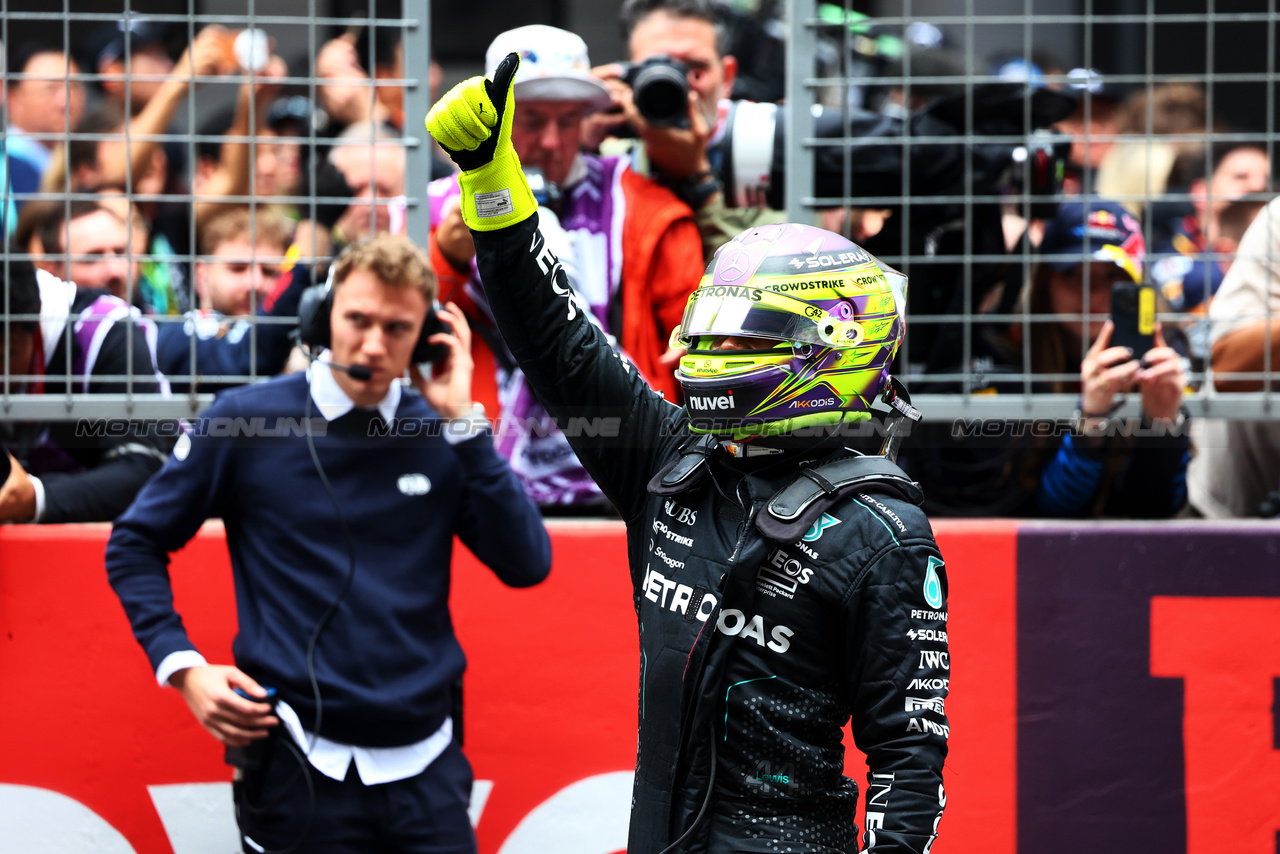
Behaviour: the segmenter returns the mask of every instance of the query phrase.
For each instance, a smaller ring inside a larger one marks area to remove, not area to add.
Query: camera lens
[[[635,78],[633,88],[635,103],[642,116],[651,124],[667,126],[684,126],[687,121],[688,82],[685,72],[670,64],[659,64],[655,63],[642,68]]]

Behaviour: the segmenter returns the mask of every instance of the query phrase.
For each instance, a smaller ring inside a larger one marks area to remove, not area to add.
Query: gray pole
[[[405,187],[407,199],[406,223],[407,235],[418,246],[426,248],[430,225],[430,208],[427,195],[427,186],[430,180],[431,140],[425,129],[425,117],[432,104],[429,84],[430,60],[430,0],[404,0],[403,16],[414,23],[406,26],[403,38],[404,71],[406,88],[404,98],[404,140],[406,147]]]
[[[814,19],[816,10],[815,0],[793,0],[788,5],[788,23],[789,35],[786,59],[785,149],[785,207],[788,220],[795,222],[810,222],[813,216],[804,203],[814,197],[814,150],[805,143],[813,134],[814,122],[811,110],[813,100],[812,91],[804,84],[813,74],[815,50],[815,35],[811,23]]]

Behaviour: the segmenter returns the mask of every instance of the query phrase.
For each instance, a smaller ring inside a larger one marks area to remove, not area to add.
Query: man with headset
[[[856,853],[856,784],[843,776],[842,728],[847,723],[869,763],[865,851],[926,853],[934,843],[945,802],[941,776],[950,728],[944,711],[949,682],[945,567],[920,504],[921,492],[892,462],[901,419],[920,418],[888,371],[905,330],[906,279],[839,235],[806,225],[782,224],[745,231],[720,250],[691,298],[673,340],[688,347],[677,374],[688,408],[664,402],[613,350],[566,283],[562,267],[538,231],[537,205],[511,144],[512,82],[520,57],[513,52],[498,65],[492,82],[472,77],[436,103],[427,119],[428,129],[461,167],[462,212],[475,238],[479,267],[500,331],[539,399],[554,419],[582,418],[600,427],[571,438],[575,452],[627,523],[629,561],[640,634],[640,732],[627,854]],[[866,421],[880,396],[894,408],[882,456],[861,456],[844,448],[843,426]]]
[[[475,843],[467,813],[472,771],[452,738],[453,687],[466,666],[448,612],[450,555],[455,534],[510,587],[536,585],[549,572],[549,541],[538,514],[494,445],[482,411],[472,404],[468,327],[453,303],[439,310],[451,330],[426,334],[436,283],[425,254],[404,238],[382,235],[354,244],[337,259],[321,298],[306,297],[299,315],[302,342],[328,350],[307,372],[223,392],[116,524],[106,551],[107,572],[161,685],[176,686],[202,727],[231,748],[238,748],[237,816],[246,852],[293,850],[336,852],[475,852]],[[240,616],[233,665],[209,665],[193,646],[173,605],[166,563],[213,516],[224,520]],[[435,347],[445,352],[429,378],[417,371]],[[412,370],[416,392],[401,387],[405,370]]]

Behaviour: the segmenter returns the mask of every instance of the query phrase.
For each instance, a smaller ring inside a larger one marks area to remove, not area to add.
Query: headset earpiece
[[[305,289],[300,298],[298,313],[299,318],[298,335],[300,341],[313,351],[317,348],[330,346],[331,340],[330,316],[332,311],[333,297],[331,279],[324,284],[311,286]]]
[[[333,271],[336,266],[336,260],[330,267],[326,283],[305,288],[300,299],[299,310],[298,338],[310,349],[331,347],[331,317],[333,306]],[[414,363],[435,363],[443,361],[449,354],[449,346],[429,343],[429,338],[434,334],[451,332],[451,328],[440,314],[440,303],[434,302],[429,308],[411,358]]]

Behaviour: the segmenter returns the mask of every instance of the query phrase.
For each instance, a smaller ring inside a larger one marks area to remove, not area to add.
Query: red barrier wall
[[[611,854],[624,846],[627,775],[634,761],[638,652],[621,523],[556,523],[551,526],[555,561],[550,580],[535,589],[505,589],[463,549],[457,550],[452,601],[456,626],[470,660],[466,683],[466,748],[480,782],[477,830],[482,854],[556,850],[560,854]],[[92,811],[124,838],[95,850],[166,854],[183,846],[167,834],[148,787],[230,780],[219,746],[195,724],[176,691],[158,688],[101,567],[106,526],[69,526],[60,528],[10,528],[0,531],[0,724],[0,784],[19,784],[62,793]],[[998,522],[937,525],[950,580],[949,631],[954,669],[948,709],[954,733],[946,776],[948,804],[935,854],[982,850],[986,854],[1013,854],[1016,846],[1016,526]],[[194,641],[211,661],[229,661],[235,607],[221,526],[211,523],[172,563],[175,597]],[[866,773],[861,756],[850,750],[846,771],[863,785]],[[0,787],[0,817],[7,791]],[[546,839],[569,840],[548,848]]]

